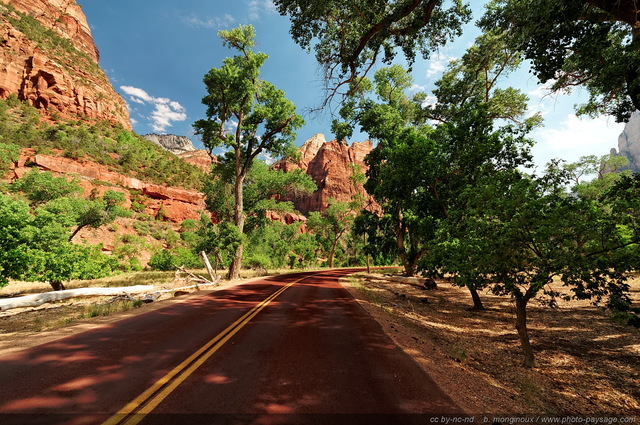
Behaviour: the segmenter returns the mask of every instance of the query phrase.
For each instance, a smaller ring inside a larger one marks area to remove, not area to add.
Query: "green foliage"
[[[173,270],[177,267],[196,268],[200,268],[204,267],[202,260],[192,251],[185,247],[179,246],[172,249],[163,249],[152,256],[149,262],[149,266],[154,270],[166,271]]]
[[[340,244],[351,229],[356,212],[355,206],[345,202],[339,202],[333,199],[329,199],[329,205],[323,213],[317,212],[311,212],[307,222],[307,226],[310,231],[316,234],[318,240],[323,248],[324,253],[328,258],[328,266],[333,267],[336,254],[340,248]]]
[[[495,28],[508,32],[511,46],[522,51],[526,59],[530,60],[535,74],[541,82],[552,82],[553,91],[564,91],[578,85],[585,86],[591,95],[589,101],[577,109],[579,113],[595,116],[604,113],[615,116],[617,121],[627,121],[634,110],[640,109],[640,79],[638,72],[640,65],[640,39],[637,32],[637,16],[635,6],[631,3],[614,7],[603,1],[580,2],[565,0],[495,0],[490,5],[487,13],[481,22],[483,29]]]
[[[112,253],[113,257],[118,261],[118,267],[124,271],[139,271],[143,268],[140,262],[139,257],[140,252],[149,248],[145,240],[139,236],[131,235],[123,235],[116,240]]]
[[[7,144],[0,142],[0,179],[8,171],[11,165],[19,160],[20,154],[20,149],[18,145],[12,144]]]
[[[628,175],[630,171],[618,171],[629,163],[628,158],[616,156],[610,154],[599,157],[595,155],[583,156],[577,162],[568,164],[563,164],[562,168],[567,172],[574,184],[572,191],[582,198],[587,199],[596,200],[603,196],[623,175]],[[583,178],[591,176],[596,177],[589,181],[584,181]]]
[[[241,233],[237,227],[228,221],[225,221],[215,224],[203,216],[197,233],[201,239],[195,247],[196,251],[204,251],[207,253],[215,255],[222,265],[228,266],[238,248],[246,241],[246,237]]]
[[[27,173],[24,177],[13,182],[9,187],[11,191],[24,193],[27,198],[35,204],[41,204],[65,196],[81,193],[82,191],[76,180],[69,181],[63,177],[54,177],[52,173],[48,172],[41,172],[37,169],[33,169]]]
[[[254,268],[260,268],[266,270],[270,268],[283,268],[289,263],[292,252],[292,247],[297,238],[299,227],[298,225],[288,225],[278,222],[271,222],[255,229],[248,235],[247,247],[244,253],[244,259],[245,263]]]
[[[316,53],[316,58],[324,72],[328,87],[335,91],[341,86],[356,82],[367,73],[374,63],[381,60],[387,64],[391,63],[398,52],[402,51],[409,64],[413,63],[418,52],[426,59],[430,53],[460,34],[462,25],[471,18],[470,9],[459,1],[453,1],[448,8],[438,1],[424,0],[415,1],[410,7],[405,1],[392,1],[362,0],[346,3],[340,0],[328,0],[320,2],[312,0],[275,0],[274,4],[282,15],[288,15],[291,20],[291,33],[295,42],[309,50],[313,47]]]
[[[24,201],[0,194],[0,284],[6,283],[8,278],[27,280],[49,281],[55,289],[60,289],[61,282],[73,279],[91,279],[108,275],[114,271],[116,266],[112,259],[102,254],[99,246],[77,245],[69,243],[70,227],[74,221],[69,214],[55,213],[61,209],[64,200],[68,200],[67,206],[73,206],[74,198],[58,198],[33,209]]]

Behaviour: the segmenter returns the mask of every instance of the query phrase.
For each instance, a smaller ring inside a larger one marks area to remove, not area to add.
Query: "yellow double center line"
[[[287,289],[297,283],[312,276],[310,275],[296,280],[286,285],[264,300],[232,324],[159,380],[105,422],[102,425],[134,425],[139,423],[144,417],[150,413],[171,393],[221,347],[262,310]]]

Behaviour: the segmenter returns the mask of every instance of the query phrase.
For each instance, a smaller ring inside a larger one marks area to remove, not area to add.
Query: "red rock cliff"
[[[0,97],[5,98],[12,94],[36,107],[46,116],[58,115],[73,118],[84,117],[95,120],[106,120],[123,125],[126,129],[131,129],[129,114],[124,101],[114,90],[106,75],[98,66],[99,52],[95,45],[85,16],[75,0],[0,0]]]
[[[373,145],[371,141],[357,142],[350,146],[335,140],[327,143],[323,135],[319,134],[309,139],[300,149],[301,158],[297,163],[289,162],[281,162],[275,167],[287,171],[302,169],[313,178],[318,187],[317,191],[308,196],[300,196],[290,200],[294,202],[295,207],[302,213],[307,214],[312,211],[323,211],[327,208],[330,198],[348,202],[353,200],[358,195],[362,196],[365,202],[365,208],[375,211],[379,209],[376,203],[365,191],[362,184],[353,178],[356,173],[366,173],[367,167],[363,160],[372,149]]]

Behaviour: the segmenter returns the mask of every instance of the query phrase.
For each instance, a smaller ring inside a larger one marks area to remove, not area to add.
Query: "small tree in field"
[[[460,223],[463,228],[453,250],[465,264],[460,270],[465,271],[480,285],[488,285],[495,294],[512,296],[516,309],[516,327],[524,355],[524,366],[531,367],[535,365],[535,357],[527,326],[527,307],[530,301],[542,293],[552,306],[556,297],[600,300],[606,297],[618,299],[624,298],[627,290],[624,273],[630,269],[629,257],[623,254],[626,248],[636,243],[636,236],[622,228],[619,215],[595,201],[568,195],[565,191],[566,174],[552,168],[542,177],[532,178],[513,173],[505,178],[494,176],[481,181],[474,189],[467,192],[468,214]],[[567,291],[558,291],[549,286],[555,281],[560,281]]]
[[[205,146],[210,152],[219,147],[230,148],[233,152],[234,163],[233,184],[234,209],[233,222],[240,232],[244,232],[245,219],[243,189],[246,177],[255,159],[262,153],[277,157],[286,155],[292,152],[296,129],[300,128],[305,121],[296,113],[294,104],[285,98],[285,94],[271,83],[260,79],[260,70],[267,58],[266,54],[252,51],[255,44],[255,29],[249,25],[218,33],[223,40],[223,44],[238,51],[239,55],[225,59],[221,67],[211,69],[203,78],[208,92],[202,101],[207,108],[206,119],[199,120],[194,123],[196,134],[200,135]],[[228,278],[233,279],[238,277],[242,261],[243,245],[239,244],[229,270]]]
[[[347,202],[339,202],[334,199],[330,199],[328,208],[322,213],[316,211],[311,213],[307,225],[311,231],[324,238],[328,243],[328,266],[333,268],[334,259],[337,247],[345,234],[347,234],[351,227],[355,216],[355,206]]]

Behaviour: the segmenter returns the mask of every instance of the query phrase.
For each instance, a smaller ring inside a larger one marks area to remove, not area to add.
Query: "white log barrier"
[[[156,287],[151,285],[138,285],[137,286],[110,288],[84,288],[50,292],[23,296],[14,298],[0,299],[0,311],[3,311],[15,308],[34,307],[50,302],[62,300],[77,297],[106,296],[114,296],[126,294],[151,292],[155,291]]]

